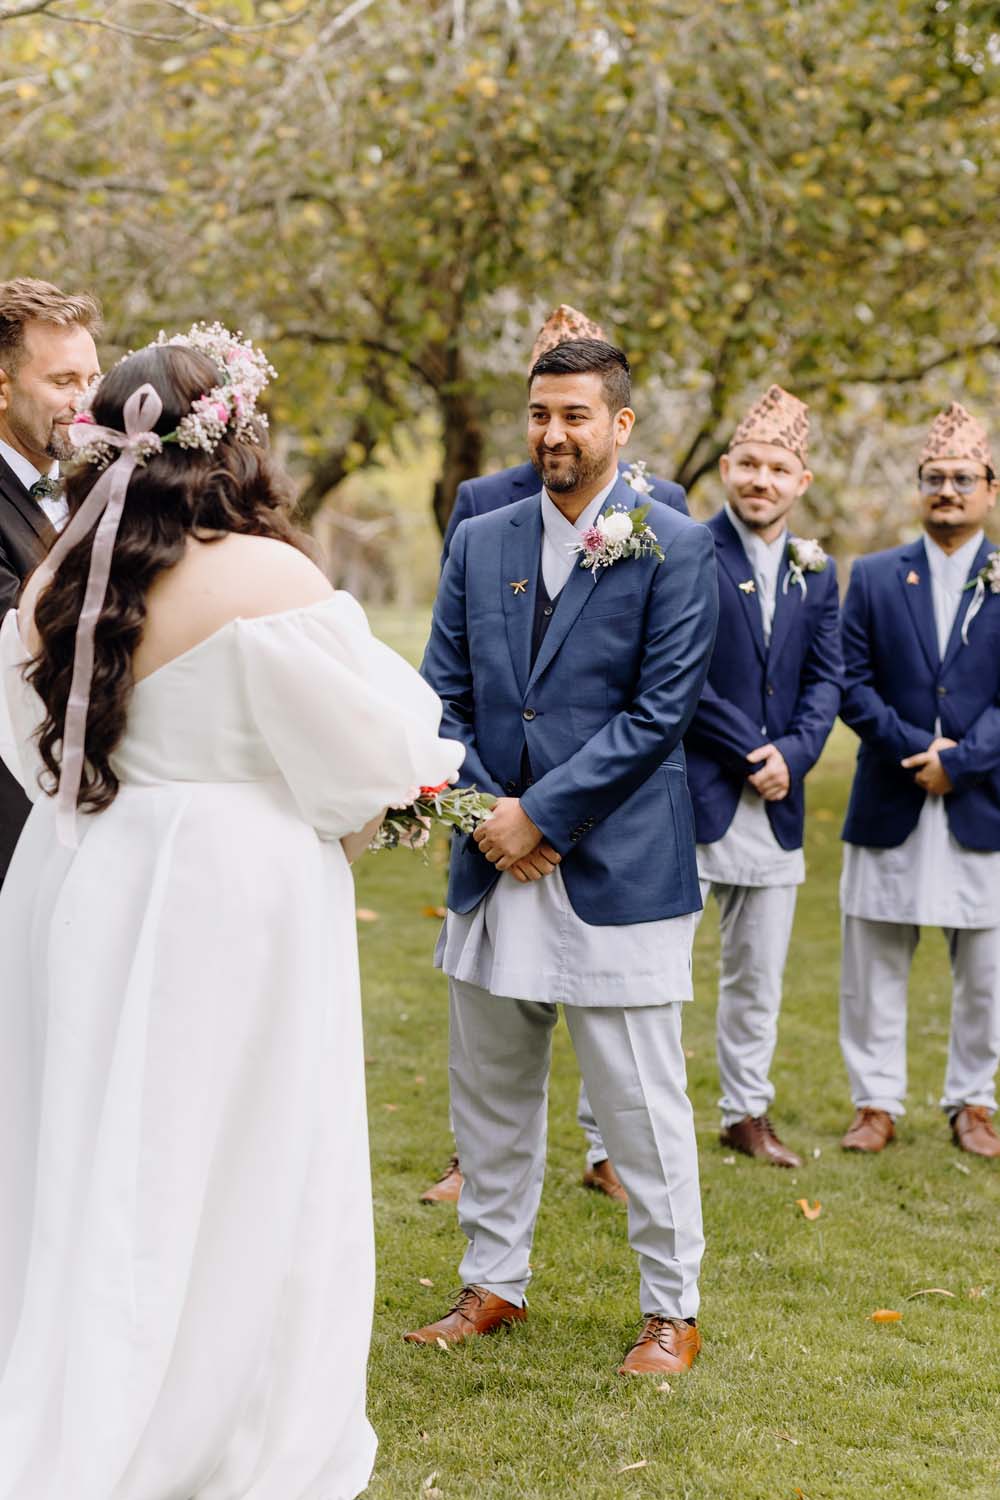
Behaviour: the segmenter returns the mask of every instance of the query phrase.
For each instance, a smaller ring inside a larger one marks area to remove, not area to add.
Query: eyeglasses
[[[955,492],[961,495],[970,495],[982,480],[988,476],[974,474],[963,472],[948,474],[933,470],[918,475],[919,490],[926,495],[935,495],[941,493],[946,483],[950,482]]]

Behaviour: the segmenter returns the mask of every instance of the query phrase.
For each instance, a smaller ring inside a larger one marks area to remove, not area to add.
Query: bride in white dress
[[[112,470],[86,464],[68,482],[72,519],[56,548],[54,581],[37,577],[0,632],[4,688],[0,748],[35,803],[0,899],[0,1500],[350,1500],[367,1486],[376,1444],[364,1410],[374,1271],[353,881],[341,839],[410,795],[414,784],[439,784],[458,769],[462,747],[438,738],[439,702],[413,670],[371,636],[361,610],[297,550],[263,449],[253,444],[245,390],[198,449],[168,443],[130,478],[97,632],[81,794],[72,785],[73,723],[64,720],[74,648],[86,690],[86,619],[76,634],[86,582],[102,569],[86,498],[113,488]],[[133,354],[103,379],[92,418],[119,433],[149,424],[156,401],[147,393],[142,423],[125,400],[147,382],[163,402],[154,431],[169,436],[208,388],[240,389],[196,348],[166,346]],[[147,443],[121,438],[118,485]],[[63,736],[68,747],[61,799],[52,796]]]

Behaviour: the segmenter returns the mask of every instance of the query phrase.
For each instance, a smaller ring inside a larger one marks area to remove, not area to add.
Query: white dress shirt
[[[559,866],[549,876],[524,884],[506,871],[475,910],[463,915],[449,910],[435,953],[435,963],[450,977],[471,983],[497,996],[589,1007],[659,1005],[692,999],[691,950],[696,914],[620,926],[587,924],[572,909]],[[542,575],[548,595],[554,600],[581,559],[568,548],[594,523],[617,478],[588,505],[575,524],[568,521],[546,492],[542,491]],[[631,566],[626,558],[613,566]]]
[[[798,885],[806,879],[803,849],[785,850],[776,839],[767,814],[765,799],[751,786],[745,784],[731,823],[721,838],[712,843],[697,845],[699,877],[714,884],[755,887]],[[739,537],[753,572],[756,596],[759,602],[765,644],[769,647],[776,604],[778,580],[788,538],[787,528],[772,542],[765,542],[757,532],[746,526],[726,501],[726,513]]]
[[[869,920],[964,929],[990,927],[1000,924],[1000,852],[967,850],[956,841],[949,828],[944,797],[927,795],[916,827],[899,847],[884,849],[845,844],[840,903],[844,914]],[[984,535],[980,531],[949,556],[926,534],[924,540],[930,575],[935,624],[940,658],[944,657],[972,565]],[[934,734],[942,732],[938,722]]]
[[[53,462],[45,475],[8,443],[0,438],[0,454],[25,488],[30,491],[33,484],[43,477],[48,477],[54,480],[59,480],[59,467],[57,462]],[[68,505],[64,497],[60,494],[44,497],[32,497],[33,501],[38,505],[56,530],[60,532],[68,518]]]

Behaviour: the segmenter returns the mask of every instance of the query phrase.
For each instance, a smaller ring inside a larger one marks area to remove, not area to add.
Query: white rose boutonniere
[[[611,507],[598,516],[595,524],[584,532],[578,542],[568,544],[571,552],[582,554],[580,567],[591,570],[595,581],[599,569],[611,566],[620,560],[653,555],[663,562],[664,554],[653,531],[646,523],[649,504],[628,511],[622,506]]]
[[[807,593],[806,574],[823,572],[826,568],[830,559],[819,543],[814,539],[792,538],[788,544],[788,567],[783,586],[783,592],[787,593],[790,586],[800,586],[805,597]]]
[[[643,460],[637,460],[626,467],[621,476],[629,486],[639,494],[648,495],[653,493],[653,486],[646,473],[647,463]]]
[[[984,565],[970,582],[965,585],[965,589],[975,589],[974,595],[964,618],[961,630],[961,637],[963,644],[968,645],[968,629],[983,606],[987,592],[994,594],[1000,592],[1000,550],[995,550],[988,556]]]

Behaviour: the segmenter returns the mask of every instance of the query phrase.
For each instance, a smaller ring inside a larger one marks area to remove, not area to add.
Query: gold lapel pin
[[[510,581],[509,585],[512,589],[515,596],[519,594],[525,593],[528,582],[528,579],[523,579],[519,581]]]
[[[739,583],[738,587],[741,592],[748,595],[755,594],[756,590],[754,579],[749,579]]]
[[[906,583],[909,585],[919,585],[920,581],[920,575],[914,570],[910,570],[906,577]]]

